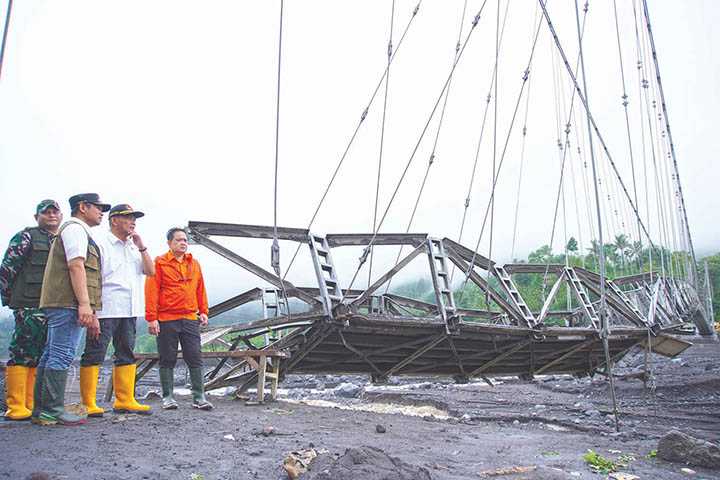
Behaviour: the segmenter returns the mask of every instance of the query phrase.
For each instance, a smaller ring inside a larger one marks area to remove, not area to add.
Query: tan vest
[[[71,222],[66,222],[59,230],[56,238],[51,247],[47,264],[44,273],[40,302],[40,308],[76,308],[78,304],[71,282],[64,246],[61,236],[62,232]],[[87,287],[91,308],[95,311],[101,310],[101,266],[100,249],[88,234],[88,247],[84,264],[87,281]]]

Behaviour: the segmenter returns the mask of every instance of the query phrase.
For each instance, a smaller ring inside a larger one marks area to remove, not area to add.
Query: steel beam
[[[193,232],[208,236],[220,236],[249,238],[268,239],[275,239],[275,228],[272,226],[266,226],[235,224],[210,222],[190,221],[188,224],[188,229]],[[309,231],[306,229],[282,227],[277,227],[277,238],[280,240],[287,240],[299,242],[304,242],[307,238]]]
[[[454,247],[447,247],[448,258],[462,271],[469,275],[469,277],[482,291],[487,292],[491,299],[518,324],[525,321],[522,314],[490,287],[486,281],[473,269],[468,270],[469,266],[461,256],[455,251]]]
[[[235,253],[204,235],[191,229],[191,235],[195,241],[239,266],[252,273],[276,287],[285,289],[289,297],[294,296],[314,307],[323,305],[318,300],[298,289],[291,283],[287,280],[283,281],[281,278],[239,255]]]
[[[417,247],[404,258],[371,285],[358,297],[348,304],[353,308],[356,308],[363,303],[379,288],[383,285],[427,248],[422,244]]]
[[[368,245],[372,242],[373,246],[388,245],[411,245],[416,247],[424,242],[428,234],[402,233],[389,233],[379,234],[365,233],[353,234],[330,234],[325,236],[330,247],[353,246],[364,246]]]

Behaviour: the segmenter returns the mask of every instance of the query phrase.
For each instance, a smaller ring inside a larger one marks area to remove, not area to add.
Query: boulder
[[[349,448],[343,455],[336,459],[329,455],[321,455],[314,461],[309,471],[301,477],[310,480],[353,480],[362,478],[364,480],[432,480],[430,473],[426,468],[412,465],[390,456],[380,449],[368,446],[356,448]]]
[[[657,453],[657,457],[670,462],[680,463],[714,469],[720,469],[720,447],[704,440],[695,438],[691,436],[675,430],[670,430],[659,442]]]
[[[353,383],[346,382],[341,384],[334,388],[334,392],[336,396],[344,398],[356,398],[360,393],[362,387]]]

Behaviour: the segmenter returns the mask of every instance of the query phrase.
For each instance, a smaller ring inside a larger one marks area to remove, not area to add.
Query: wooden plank
[[[589,346],[595,343],[598,340],[592,339],[581,343],[555,359],[544,365],[540,369],[535,370],[534,374],[540,374],[548,369],[553,366],[561,362],[567,358]]]
[[[259,365],[257,369],[258,376],[257,385],[257,400],[261,405],[264,401],[265,391],[265,376],[267,364],[267,357],[262,355],[259,359]]]
[[[413,361],[446,339],[447,335],[444,333],[429,341],[428,343],[417,350],[411,355],[401,361],[388,370],[383,374],[384,377],[388,377],[394,374]]]
[[[513,347],[491,360],[485,363],[481,366],[470,372],[468,376],[476,376],[485,371],[491,367],[517,351],[532,343],[532,339],[528,339],[520,342]]]
[[[272,369],[273,375],[272,373],[271,392],[271,397],[273,401],[277,399],[277,393],[280,375],[280,359],[274,359]]]
[[[200,352],[201,358],[258,358],[262,356],[284,358],[290,358],[290,354],[288,352],[281,350],[272,350],[236,350],[232,351]],[[136,361],[153,360],[159,360],[159,354],[135,354]],[[182,352],[178,352],[178,358],[183,358]]]

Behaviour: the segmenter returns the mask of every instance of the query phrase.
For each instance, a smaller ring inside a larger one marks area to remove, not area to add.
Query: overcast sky
[[[26,0],[15,2],[0,86],[0,240],[31,223],[34,206],[43,197],[58,199],[68,215],[67,198],[77,192],[95,191],[111,204],[126,202],[148,214],[137,223],[153,254],[163,253],[166,228],[196,220],[272,225],[279,2],[181,1]],[[278,221],[283,226],[306,227],[385,67],[392,2],[285,1],[281,94]],[[515,0],[509,6],[499,57],[495,161],[499,163],[506,136],[509,143],[498,178],[493,227],[493,258],[510,261],[518,181],[522,182],[514,257],[521,257],[550,240],[560,169],[557,123],[564,126],[572,85],[543,22],[531,69],[528,103],[524,95],[514,128],[508,133],[538,19],[535,1]],[[718,173],[718,65],[713,48],[719,44],[717,1],[649,1],[649,5],[695,249],[705,254],[717,251]],[[380,231],[405,231],[432,149],[442,101],[415,155],[411,155],[449,73],[461,24],[463,41],[483,1],[470,0],[461,22],[463,1],[424,0],[390,69],[379,205],[383,212],[406,164],[413,159]],[[497,0],[489,0],[453,75],[444,119],[428,180],[411,230],[457,239],[491,80],[495,56]],[[627,185],[632,183],[612,1],[590,1],[584,44],[590,108]],[[371,231],[383,109],[384,89],[380,89],[312,229],[318,233]],[[645,202],[640,107],[632,0],[618,0],[618,13],[641,211],[656,242],[662,235],[653,198],[649,212]],[[580,175],[589,173],[580,158],[571,154],[565,174],[565,215],[560,209],[554,246],[557,252],[568,236],[582,237],[585,248],[593,236],[594,211],[589,211]],[[462,243],[475,246],[490,192],[493,159],[494,105],[490,104]],[[631,213],[603,155],[596,153],[603,185],[606,237],[630,229]],[[254,285],[254,280],[197,245],[193,250],[205,266],[212,297]],[[578,52],[573,0],[551,0],[547,6],[572,64]],[[395,48],[417,1],[395,1],[393,37]],[[269,243],[226,243],[269,269]],[[354,272],[359,252],[349,249],[336,255],[345,285]],[[589,161],[584,120],[577,109],[570,136],[573,149],[579,141]],[[312,282],[310,263],[300,262],[289,277],[299,283]],[[519,180],[525,107],[529,108],[523,174]],[[376,271],[389,266],[398,251],[392,249],[376,260]],[[285,268],[295,248],[282,244],[282,261]],[[487,230],[479,248],[486,256],[490,247]]]

